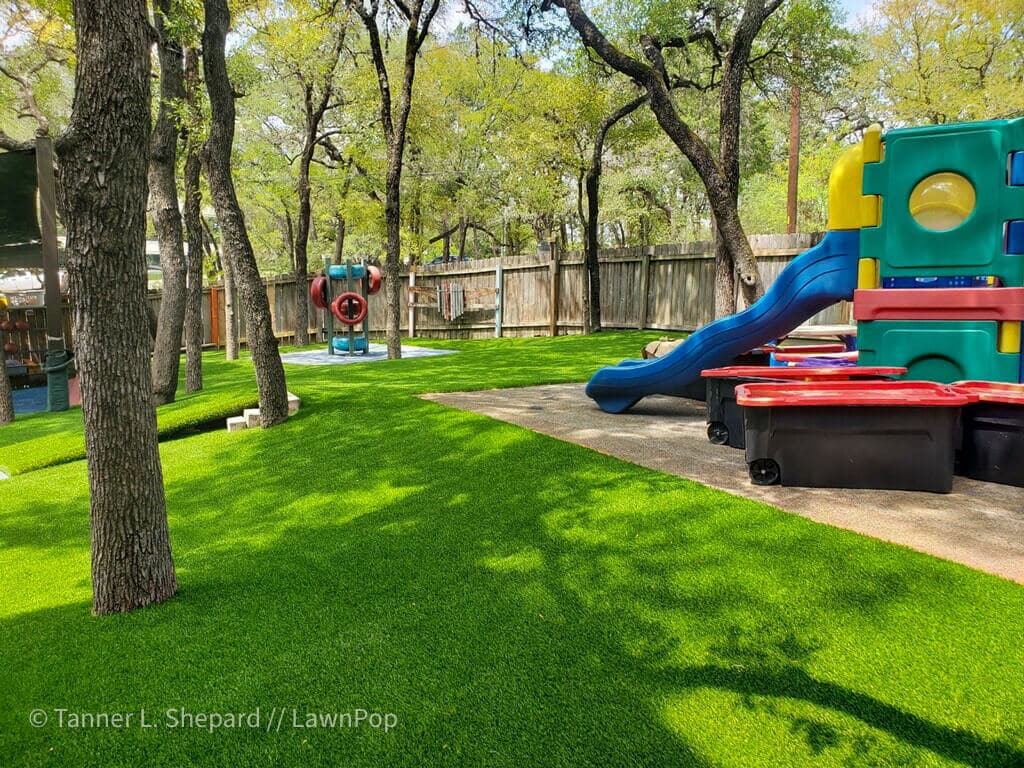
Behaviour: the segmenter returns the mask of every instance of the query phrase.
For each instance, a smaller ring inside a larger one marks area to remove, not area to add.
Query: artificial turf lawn
[[[0,765],[599,766],[1024,765],[1024,588],[957,565],[826,526],[496,421],[417,399],[415,393],[583,380],[596,364],[634,355],[650,334],[606,334],[596,337],[447,343],[456,356],[328,368],[288,366],[289,388],[304,399],[300,413],[275,430],[200,434],[162,444],[172,541],[181,589],[172,602],[124,616],[91,618],[85,463],[79,461],[23,474],[0,484],[0,645],[5,681],[0,688]],[[146,713],[165,727],[165,710],[244,711],[288,708],[282,730],[34,729],[27,722],[32,708]],[[301,713],[366,709],[398,715],[393,731],[291,728],[293,707]],[[208,383],[243,396],[253,390],[250,366],[206,357]],[[38,421],[59,432],[52,416]]]

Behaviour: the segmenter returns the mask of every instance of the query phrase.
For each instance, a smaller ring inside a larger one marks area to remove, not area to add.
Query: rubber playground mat
[[[707,442],[704,402],[655,395],[644,399],[626,413],[616,415],[603,412],[584,393],[584,384],[574,384],[498,390],[423,395],[425,399],[488,416],[602,452],[646,467],[688,478],[733,494],[756,499],[810,519],[903,545],[1024,584],[1024,489],[956,477],[952,494],[889,491],[755,486],[750,482],[743,451]]]
[[[346,352],[336,352],[332,355],[325,348],[284,354],[281,355],[283,363],[302,365],[338,365],[387,361],[387,345],[371,343],[367,354],[357,353],[351,356]],[[402,346],[402,358],[420,358],[456,354],[456,350],[447,350],[408,346]]]

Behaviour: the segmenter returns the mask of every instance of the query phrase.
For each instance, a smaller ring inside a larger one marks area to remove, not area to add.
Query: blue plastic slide
[[[599,369],[588,383],[586,392],[605,412],[622,413],[646,396],[656,394],[681,395],[686,387],[700,378],[702,370],[727,365],[736,357],[752,349],[786,335],[815,314],[839,301],[852,299],[857,284],[860,230],[828,231],[821,243],[796,257],[783,271],[761,299],[741,312],[718,320],[696,331],[683,343],[666,356],[645,361],[628,360],[617,366]]]

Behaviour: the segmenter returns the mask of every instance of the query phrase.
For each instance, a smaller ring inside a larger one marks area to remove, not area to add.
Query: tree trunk
[[[186,392],[194,392],[203,389],[202,362],[202,350],[204,339],[204,329],[202,309],[202,288],[204,256],[206,252],[201,214],[201,188],[200,184],[201,164],[199,138],[195,135],[196,125],[185,133],[186,145],[186,157],[184,165],[184,206],[183,215],[188,246],[187,258],[185,320],[186,374]],[[185,75],[187,100],[191,116],[199,115],[199,89],[198,52],[194,46],[185,50]]]
[[[144,0],[74,0],[77,62],[74,105],[67,134],[58,142],[61,197],[67,231],[66,255],[73,314],[76,361],[80,371],[89,483],[92,554],[93,612],[99,614],[127,611],[169,599],[177,589],[169,538],[154,408],[147,335],[145,235],[150,129],[150,29]]]
[[[460,261],[465,258],[465,254],[468,229],[467,220],[465,216],[459,216],[458,237],[458,246],[456,256],[456,261]]]
[[[233,268],[230,260],[226,257],[222,259],[224,290],[225,316],[225,356],[228,361],[237,360],[239,355],[239,331],[235,301],[236,292]]]
[[[587,315],[586,325],[592,333],[600,332],[602,326],[600,299],[600,273],[599,254],[600,244],[599,201],[601,176],[603,172],[603,151],[608,132],[620,121],[637,110],[640,106],[646,102],[648,97],[644,94],[627,103],[603,120],[596,135],[590,165],[586,172],[585,183],[587,207],[587,214],[583,222],[585,229],[585,269],[588,277],[584,300],[584,310]]]
[[[6,362],[6,353],[0,349],[0,425],[11,423],[15,419],[14,412],[12,388],[7,369]]]
[[[190,132],[185,132],[186,146],[186,157],[184,165],[184,206],[183,215],[188,246],[186,266],[185,337],[186,361],[186,392],[194,392],[203,388],[202,370],[202,349],[204,338],[204,330],[202,310],[202,292],[203,264],[205,251],[201,218],[201,194],[200,179],[201,169],[200,148],[194,126]],[[185,51],[185,71],[187,99],[191,113],[195,114],[198,103],[198,52],[193,46]]]
[[[153,223],[158,238],[163,285],[152,365],[154,403],[158,405],[173,402],[177,388],[186,297],[186,271],[181,214],[179,210],[176,182],[176,166],[178,134],[174,111],[185,99],[182,52],[178,43],[171,38],[163,19],[171,10],[172,0],[154,0],[154,14],[160,70],[160,94],[158,115],[152,138],[149,171],[150,200]]]
[[[294,242],[295,315],[296,345],[302,347],[309,344],[308,329],[308,291],[307,287],[308,263],[308,245],[311,215],[311,194],[309,176],[310,164],[312,160],[315,136],[306,138],[308,145],[300,157],[299,174],[297,185],[298,199],[298,217]]]
[[[335,238],[334,259],[334,263],[341,263],[343,257],[347,225],[345,217],[339,212],[335,214],[336,226]]]
[[[286,380],[274,331],[267,293],[260,276],[234,187],[231,170],[231,154],[235,124],[235,95],[228,76],[225,58],[225,39],[231,22],[226,0],[204,0],[205,24],[202,40],[203,61],[211,113],[211,123],[205,153],[207,176],[216,213],[222,233],[223,254],[230,265],[245,318],[248,343],[255,371],[259,398],[261,427],[270,427],[286,420],[288,415]]]
[[[401,247],[400,232],[400,193],[402,158],[402,149],[396,139],[388,143],[385,213],[387,233],[386,255],[383,267],[383,277],[385,298],[386,336],[389,359],[401,359],[400,302],[400,251]]]

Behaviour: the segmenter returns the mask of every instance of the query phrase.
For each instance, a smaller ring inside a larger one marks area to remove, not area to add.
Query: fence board
[[[600,250],[602,321],[606,328],[637,328],[646,303],[647,328],[669,331],[689,331],[711,322],[714,316],[714,262],[711,242],[690,242],[644,247]],[[416,287],[431,289],[448,282],[458,282],[467,292],[467,312],[461,317],[447,322],[435,308],[416,308],[417,335],[439,338],[486,338],[494,334],[493,289],[498,263],[504,265],[503,336],[548,335],[551,312],[550,258],[546,252],[417,267]],[[579,333],[583,326],[583,294],[587,279],[582,253],[565,253],[560,257],[559,280],[558,333]],[[821,234],[805,233],[794,235],[756,235],[750,237],[766,287],[772,283],[795,255],[821,241]],[[289,275],[265,279],[276,334],[285,341],[294,338],[295,283]],[[209,287],[204,289],[203,322],[206,343],[224,346],[225,334],[223,285],[216,285],[217,324],[213,322]],[[850,304],[843,302],[816,315],[808,324],[832,325],[850,323]],[[379,338],[386,330],[384,291],[371,299],[368,316],[372,334]],[[301,289],[308,306],[311,334],[318,334],[325,323],[325,312],[312,306],[307,285]],[[408,273],[402,273],[400,295],[400,329],[408,331]],[[648,252],[649,274],[646,297],[642,295],[642,265]],[[154,311],[158,311],[160,294],[151,292],[149,300]],[[218,340],[210,338],[214,324],[218,329]],[[484,302],[488,309],[473,308]]]

